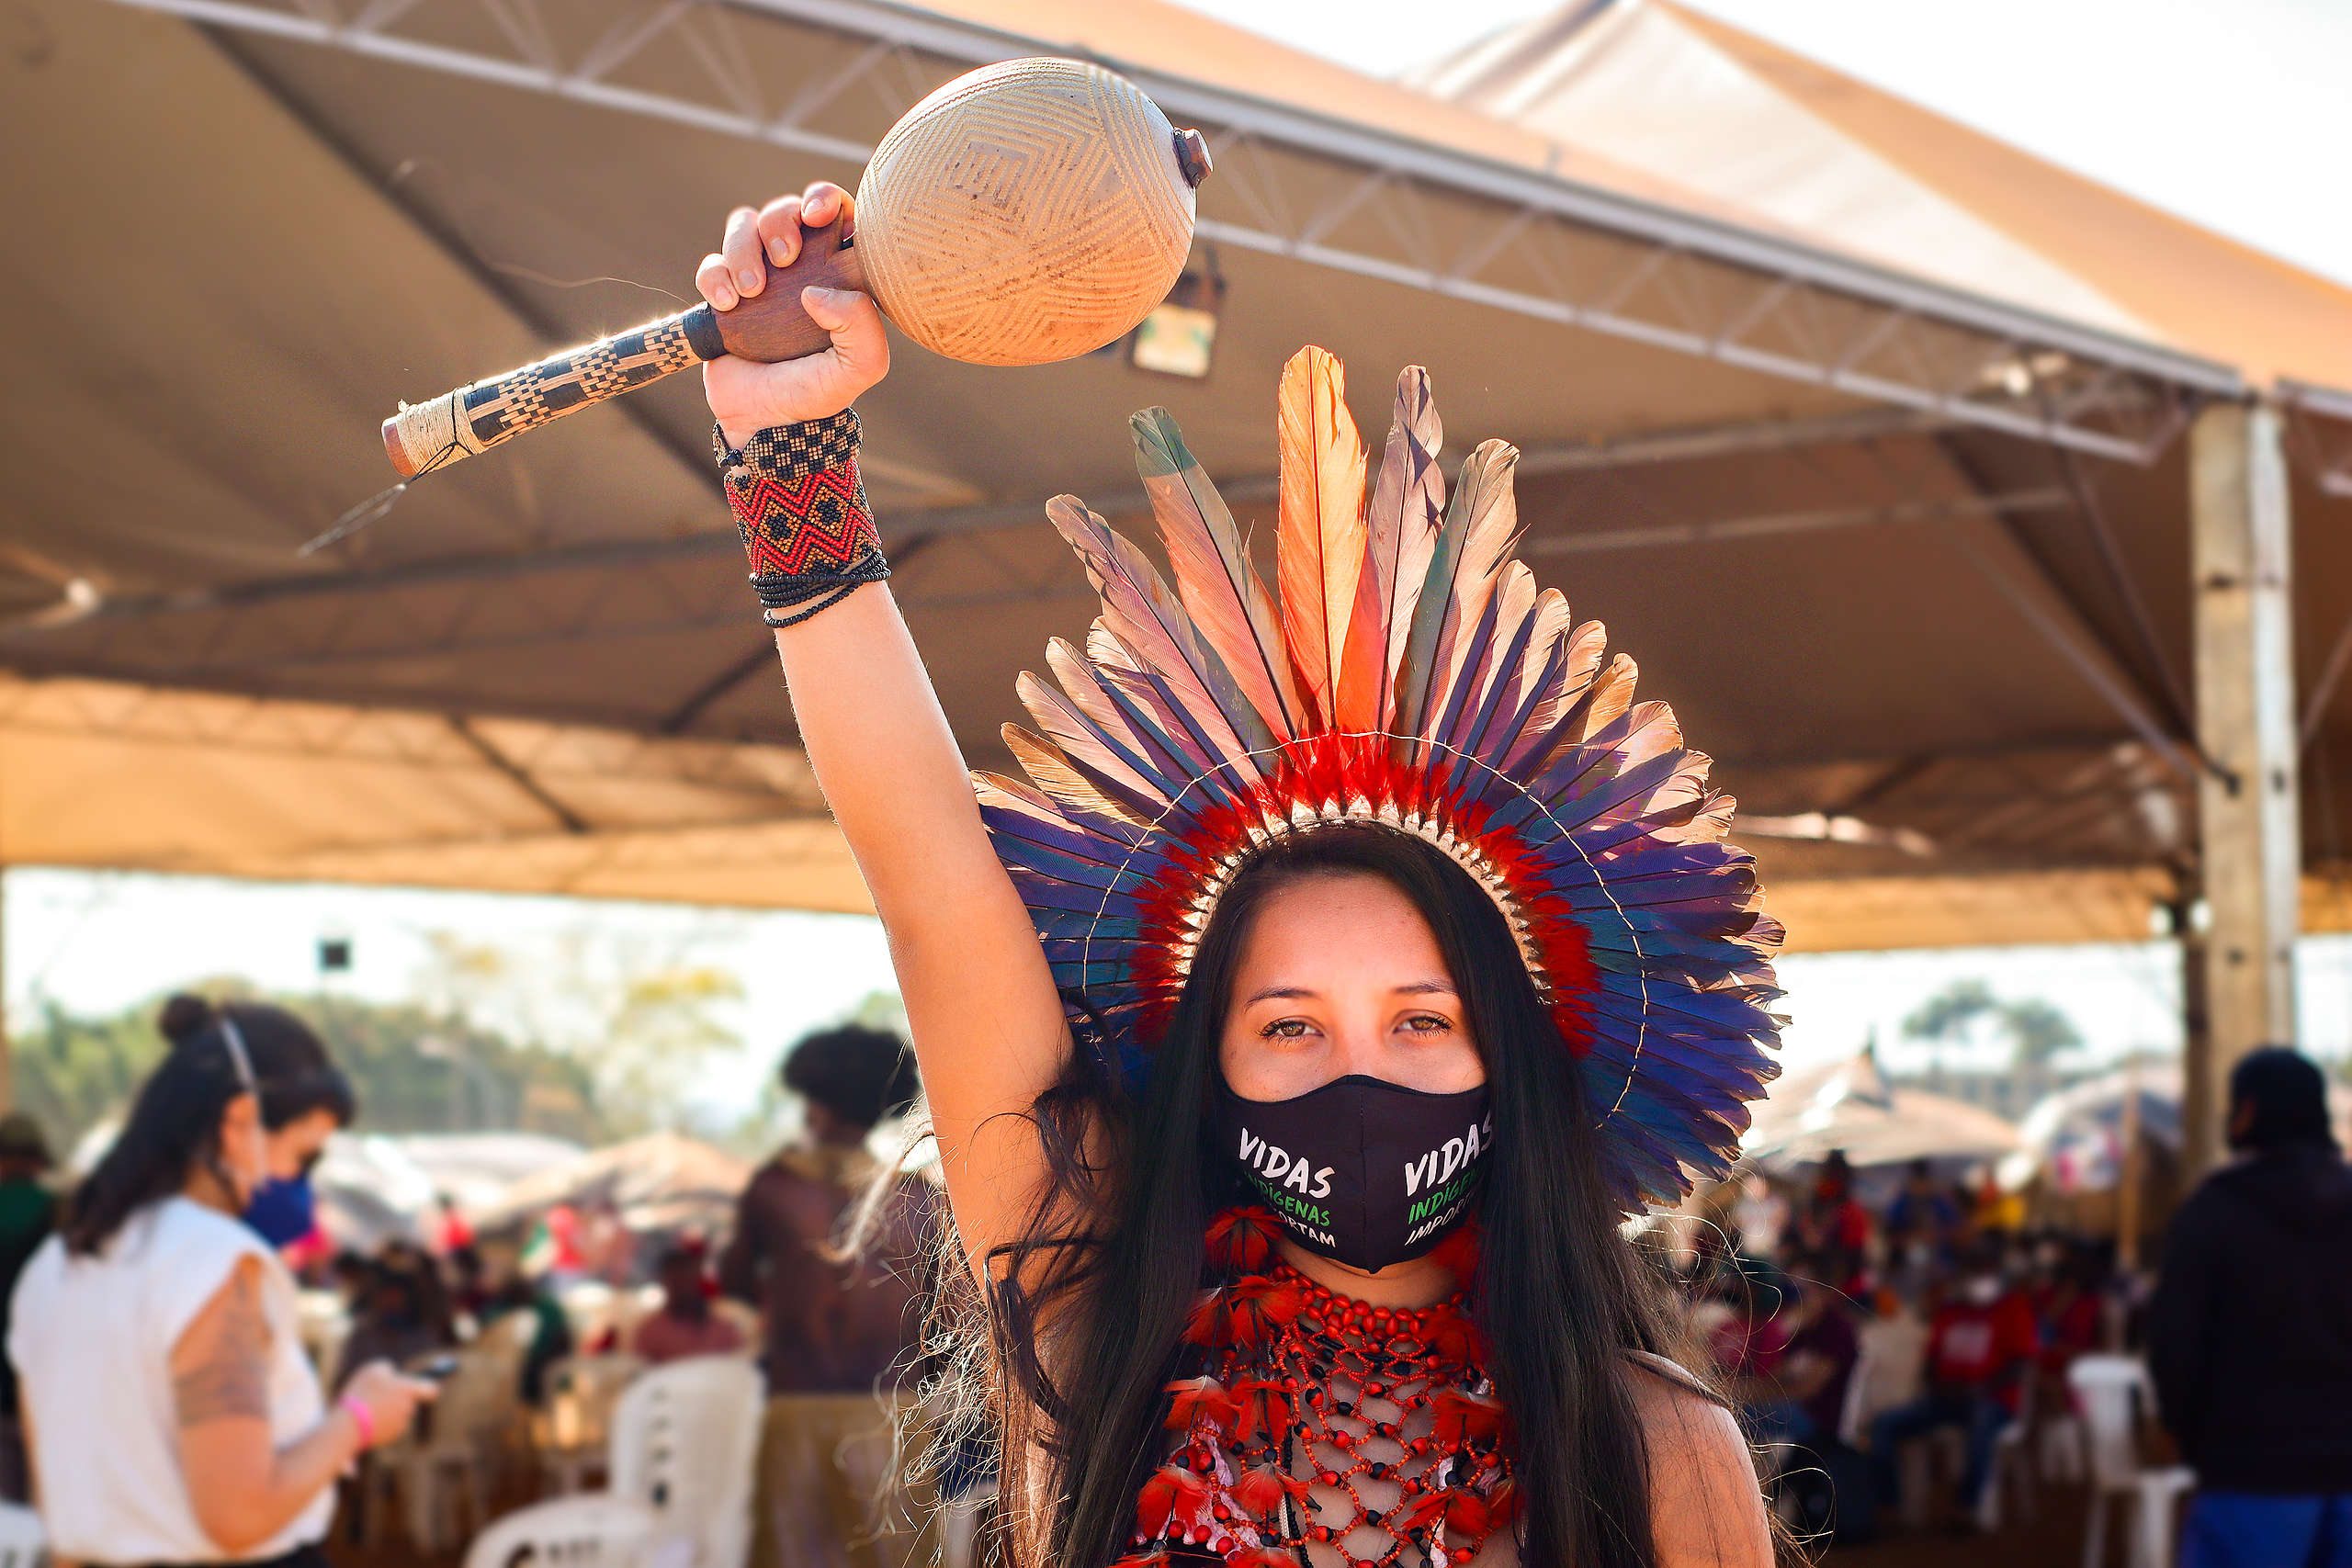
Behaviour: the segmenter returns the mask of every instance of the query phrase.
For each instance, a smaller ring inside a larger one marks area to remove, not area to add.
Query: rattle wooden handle
[[[830,335],[808,318],[799,300],[803,286],[864,289],[865,278],[857,252],[844,243],[838,221],[825,230],[806,231],[800,254],[788,268],[768,266],[763,291],[722,314],[706,304],[456,389],[420,405],[405,404],[381,426],[384,446],[395,468],[406,479],[450,465],[583,407],[628,392],[704,360],[728,354],[768,363],[806,356],[828,347]]]

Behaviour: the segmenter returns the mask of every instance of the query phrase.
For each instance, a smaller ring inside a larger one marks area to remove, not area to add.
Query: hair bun
[[[158,1019],[158,1027],[161,1033],[175,1046],[183,1044],[211,1024],[217,1016],[214,1005],[201,997],[179,992],[170,997],[164,1005]]]

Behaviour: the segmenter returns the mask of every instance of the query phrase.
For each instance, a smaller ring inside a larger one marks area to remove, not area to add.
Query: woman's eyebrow
[[[1244,1006],[1272,999],[1315,999],[1321,994],[1313,988],[1300,986],[1275,986],[1261,989],[1246,998]],[[1457,995],[1455,987],[1447,981],[1437,979],[1427,979],[1401,984],[1392,988],[1392,995]]]

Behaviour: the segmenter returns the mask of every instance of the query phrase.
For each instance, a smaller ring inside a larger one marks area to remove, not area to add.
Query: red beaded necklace
[[[1183,1434],[1182,1450],[1147,1481],[1138,1497],[1135,1551],[1114,1568],[1220,1560],[1233,1568],[1294,1568],[1300,1562],[1337,1563],[1342,1568],[1449,1568],[1472,1562],[1487,1537],[1508,1528],[1516,1511],[1505,1416],[1484,1371],[1477,1332],[1456,1297],[1424,1310],[1382,1309],[1331,1292],[1275,1258],[1281,1223],[1264,1209],[1231,1209],[1216,1217],[1206,1235],[1210,1265],[1227,1282],[1203,1293],[1184,1337],[1208,1353],[1208,1374],[1171,1385],[1168,1429]],[[1457,1279],[1469,1277],[1475,1236],[1466,1226],[1446,1244]]]

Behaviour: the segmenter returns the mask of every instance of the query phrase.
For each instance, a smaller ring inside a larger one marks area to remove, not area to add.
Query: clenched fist
[[[766,365],[727,355],[704,364],[706,399],[729,445],[739,447],[760,429],[826,417],[846,408],[888,372],[888,344],[880,314],[871,296],[855,291],[808,286],[800,294],[808,317],[831,335],[831,347],[814,355]],[[706,256],[696,272],[695,287],[714,310],[724,312],[762,293],[768,282],[768,263],[781,269],[798,256],[806,229],[823,229],[841,218],[844,233],[854,230],[854,197],[836,185],[819,181],[797,196],[781,197],[761,209],[739,208],[729,215],[719,250]]]

